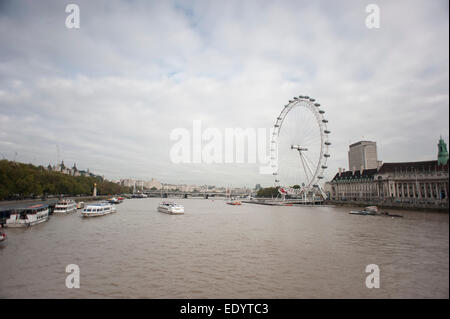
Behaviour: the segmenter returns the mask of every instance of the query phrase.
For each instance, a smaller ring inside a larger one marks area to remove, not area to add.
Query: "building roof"
[[[350,148],[355,146],[360,145],[364,143],[369,144],[376,144],[376,142],[372,141],[360,141],[356,142],[352,144],[349,146]]]
[[[383,163],[379,170],[380,174],[391,172],[397,172],[404,171],[402,172],[411,171],[426,171],[438,169],[439,170],[443,170],[448,169],[448,162],[444,165],[438,165],[438,160],[434,160],[430,161],[408,162],[387,163]]]
[[[373,178],[373,176],[377,173],[377,169],[364,169],[362,173],[362,175],[360,170],[355,170],[354,174],[353,175],[353,171],[347,171],[341,172],[341,173],[340,177],[338,172],[335,176],[334,175],[333,181],[347,179],[352,179],[369,178]]]

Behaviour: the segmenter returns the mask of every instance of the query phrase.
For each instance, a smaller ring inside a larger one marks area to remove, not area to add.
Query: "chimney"
[[[355,175],[356,167],[354,166],[353,165],[352,174]]]
[[[338,170],[339,177],[341,177],[342,170],[340,167]]]
[[[364,170],[364,166],[362,164],[360,167],[360,175],[362,176]]]

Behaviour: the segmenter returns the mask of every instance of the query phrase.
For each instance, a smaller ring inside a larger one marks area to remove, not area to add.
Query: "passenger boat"
[[[236,200],[234,201],[230,201],[226,203],[229,205],[241,205],[241,202]]]
[[[177,204],[173,202],[161,202],[158,207],[158,211],[163,213],[170,214],[184,214],[184,207],[181,205]]]
[[[97,203],[88,205],[82,212],[82,216],[85,217],[92,217],[103,216],[112,213],[116,212],[116,206],[106,202],[100,202],[102,203]]]
[[[78,207],[77,206],[76,202],[73,200],[67,199],[63,199],[65,200],[60,200],[55,206],[53,213],[58,214],[66,214],[77,210]]]
[[[3,227],[4,226],[0,225],[0,247],[4,245],[6,242],[7,241],[7,237],[4,231],[3,232]]]
[[[49,209],[48,205],[44,204],[35,205],[20,209],[16,209],[11,212],[10,216],[5,223],[5,227],[26,227],[31,226],[42,223],[48,220],[49,216]]]

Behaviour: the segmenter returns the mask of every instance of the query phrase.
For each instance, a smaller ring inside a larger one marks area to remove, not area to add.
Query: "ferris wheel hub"
[[[304,148],[299,145],[291,145],[291,149],[294,149],[300,151],[308,151],[308,149],[306,148]]]

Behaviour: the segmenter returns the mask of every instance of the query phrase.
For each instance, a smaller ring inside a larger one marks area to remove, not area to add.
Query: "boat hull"
[[[90,213],[82,212],[82,216],[85,217],[98,217],[108,215],[116,212],[116,210],[112,210],[110,211],[102,212]]]
[[[184,214],[184,209],[167,209],[162,207],[158,207],[158,211],[162,213],[174,215],[180,215]]]
[[[53,214],[59,215],[57,214],[61,215],[68,214],[72,212],[75,212],[77,209],[77,207],[72,208],[74,209],[59,210],[55,210],[54,209]]]
[[[9,219],[7,219],[5,225],[4,223],[4,227],[11,228],[20,228],[32,226],[46,222],[49,218],[49,211],[47,208],[47,210],[40,212],[36,214],[27,214],[27,218],[25,219],[19,219],[18,220],[17,215],[11,215]],[[12,216],[16,216],[17,217],[12,217]]]
[[[12,228],[17,228],[28,227],[43,223],[47,221],[48,221],[48,216],[45,218],[43,218],[39,220],[31,221],[17,222],[7,223],[3,226],[5,227]]]
[[[352,211],[348,214],[359,215],[367,215],[371,216],[376,215],[378,214],[375,212],[358,211],[357,211]]]

